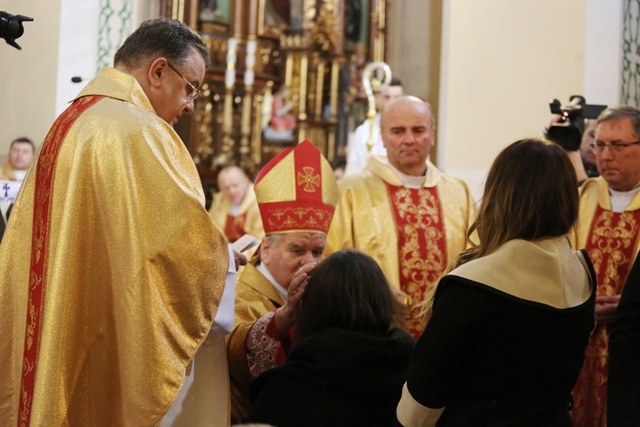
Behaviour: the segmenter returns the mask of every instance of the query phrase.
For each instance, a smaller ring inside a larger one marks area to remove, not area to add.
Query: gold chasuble
[[[640,193],[636,195],[624,212],[618,213],[612,212],[609,191],[606,181],[602,177],[587,180],[581,188],[580,225],[576,248],[586,248],[597,275],[597,295],[620,295],[625,282],[640,248]],[[606,423],[606,397],[608,358],[608,344],[610,325],[596,324],[586,350],[584,365],[573,391],[574,407],[571,414],[574,425],[587,427],[592,426],[604,427]]]
[[[251,335],[252,328],[255,322],[267,313],[275,310],[284,305],[285,301],[268,279],[255,268],[259,258],[254,257],[244,268],[238,278],[236,290],[234,331],[227,338],[227,346],[231,387],[232,417],[235,422],[240,422],[246,417],[250,402],[248,398],[250,385],[253,380],[247,361],[247,343],[256,338]]]
[[[57,119],[44,142],[41,154],[24,181],[0,249],[0,334],[4,339],[0,351],[0,426],[156,426],[178,394],[189,362],[210,331],[222,294],[229,261],[226,240],[213,224],[204,207],[204,197],[198,175],[190,155],[171,126],[158,117],[134,77],[106,67],[89,83],[70,107]]]
[[[246,195],[240,205],[237,216],[231,215],[231,205],[222,192],[217,192],[214,196],[209,212],[214,223],[219,229],[223,231],[229,242],[234,242],[245,234],[250,234],[260,240],[265,236],[253,184],[250,185]],[[249,258],[256,251],[253,250],[244,254]]]
[[[436,282],[446,267],[466,246],[466,233],[473,220],[474,204],[467,186],[463,181],[440,172],[433,164],[427,161],[427,173],[422,188],[412,189],[406,187],[383,157],[371,155],[364,172],[347,177],[339,183],[340,197],[329,232],[327,242],[327,254],[341,249],[356,248],[373,257],[381,267],[392,288],[400,289],[410,296],[410,307],[423,301],[428,287]],[[423,324],[417,307],[413,307],[405,328],[417,339],[422,332]]]

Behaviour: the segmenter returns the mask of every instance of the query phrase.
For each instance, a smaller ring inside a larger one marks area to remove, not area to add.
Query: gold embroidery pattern
[[[27,393],[25,389],[24,384],[22,384],[21,387],[20,395],[24,405],[23,405],[22,409],[19,414],[18,426],[22,427],[27,427],[30,414],[32,401],[31,396]]]
[[[297,185],[300,186],[304,185],[303,191],[308,192],[315,192],[320,186],[320,174],[314,174],[315,170],[313,167],[302,167],[304,172],[298,172],[297,179]]]
[[[619,294],[621,290],[631,264],[635,256],[634,250],[638,236],[640,216],[634,212],[615,213],[603,210],[593,221],[587,244],[587,248],[595,269],[598,274],[598,295],[605,295]]]
[[[617,213],[605,210],[598,206],[594,215],[586,244],[586,248],[596,271],[598,283],[597,295],[611,295],[620,294],[636,254],[635,250],[640,230],[640,211]],[[574,425],[587,426],[604,426],[606,422],[606,392],[607,380],[609,327],[597,324],[586,349],[584,365],[573,391],[574,407],[571,414]]]
[[[446,244],[446,238],[439,198],[436,189],[412,189],[387,185],[390,194],[396,222],[398,226],[398,249],[401,289],[410,296],[413,307],[408,322],[408,330],[417,339],[423,331],[423,322],[418,315],[419,309],[416,304],[423,301],[428,287],[437,280],[447,265]]]
[[[300,229],[328,229],[331,217],[325,212],[313,207],[285,207],[278,209],[270,209],[270,218],[266,219],[270,230],[276,231],[283,230],[290,230],[294,227]]]
[[[275,310],[258,319],[251,328],[247,336],[246,342],[247,348],[247,362],[250,372],[254,378],[258,376],[264,372],[277,366],[276,358],[278,353],[282,347],[282,343],[272,338],[267,332],[268,326],[275,314]]]

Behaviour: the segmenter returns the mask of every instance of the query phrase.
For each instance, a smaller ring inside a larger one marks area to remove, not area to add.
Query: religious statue
[[[293,133],[297,125],[297,118],[291,111],[295,104],[291,99],[291,91],[288,86],[282,85],[273,96],[270,105],[270,111],[266,114],[270,119],[265,131],[264,135],[266,139],[279,140],[293,140]],[[269,99],[265,97],[265,102],[268,106]]]

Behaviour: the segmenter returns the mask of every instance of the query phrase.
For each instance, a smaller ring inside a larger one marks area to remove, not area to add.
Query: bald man
[[[245,234],[251,234],[259,240],[264,237],[264,231],[252,183],[241,167],[230,165],[223,168],[218,175],[218,186],[219,192],[215,194],[209,213],[216,226],[223,231],[229,242],[234,242]]]
[[[380,112],[370,119],[367,119],[361,124],[356,129],[352,135],[350,135],[348,143],[346,164],[344,175],[347,176],[364,171],[369,155],[386,155],[386,151],[381,138],[380,125]],[[404,95],[402,83],[398,79],[394,78],[389,85],[374,95],[376,100],[376,105],[379,112],[383,109],[385,105]],[[373,145],[370,149],[367,146],[370,137]]]
[[[466,246],[466,235],[474,212],[473,201],[467,185],[461,180],[442,173],[427,159],[435,141],[435,125],[430,105],[415,97],[403,96],[385,105],[381,117],[381,136],[387,156],[371,155],[363,172],[345,178],[339,183],[340,197],[327,239],[328,252],[349,248],[357,248],[372,256],[380,265],[391,286],[408,306],[409,314],[405,328],[417,339],[424,328],[418,304],[424,300],[427,290],[438,278],[447,266]]]

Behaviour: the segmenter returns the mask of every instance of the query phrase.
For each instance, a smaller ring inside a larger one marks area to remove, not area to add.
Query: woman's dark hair
[[[546,140],[536,139],[524,139],[515,142],[508,146],[498,155],[489,171],[480,208],[476,219],[470,228],[468,235],[477,232],[479,244],[470,243],[472,248],[459,256],[453,267],[474,259],[490,254],[507,241],[514,239],[521,239],[531,241],[565,235],[570,232],[578,218],[579,202],[575,171],[565,151],[557,144]]]
[[[358,250],[342,250],[330,255],[317,267],[306,286],[296,330],[296,338],[299,340],[316,332],[330,328],[339,328],[373,334],[384,334],[394,327],[401,325],[400,305],[390,288],[382,271],[374,259]]]

